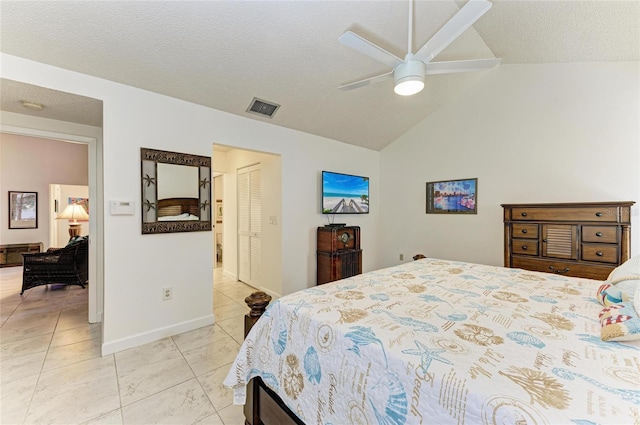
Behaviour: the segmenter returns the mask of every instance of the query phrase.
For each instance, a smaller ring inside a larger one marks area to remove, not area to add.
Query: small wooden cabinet
[[[43,251],[43,245],[42,241],[37,243],[24,243],[16,244],[0,245],[0,267],[4,267],[21,266],[23,263],[22,253],[37,253]]]
[[[600,280],[605,280],[613,269],[628,259],[630,255],[630,211],[633,201],[621,202],[575,203],[547,204],[503,204],[504,214],[504,266]]]
[[[318,285],[360,274],[362,273],[362,251],[360,248],[360,228],[357,226],[326,226],[317,228],[317,283]]]

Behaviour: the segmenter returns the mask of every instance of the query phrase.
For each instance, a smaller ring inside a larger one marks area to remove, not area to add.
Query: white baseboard
[[[203,317],[160,328],[147,332],[141,333],[114,341],[102,344],[102,356],[115,353],[127,349],[132,348],[170,336],[197,329],[201,327],[210,325],[215,322],[215,316],[212,314]]]
[[[238,276],[236,274],[229,271],[223,269],[223,276],[234,279],[237,281],[238,280]]]

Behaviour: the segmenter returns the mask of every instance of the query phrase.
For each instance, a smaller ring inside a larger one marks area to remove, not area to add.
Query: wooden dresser
[[[574,203],[542,204],[502,204],[504,211],[504,266],[600,280],[605,280],[613,269],[628,259],[630,255],[630,211],[633,201],[620,202]]]

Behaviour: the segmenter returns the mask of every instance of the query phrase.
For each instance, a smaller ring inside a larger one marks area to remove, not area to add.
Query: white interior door
[[[261,172],[260,163],[252,166],[239,169],[237,178],[238,206],[238,272],[239,280],[256,287],[260,287],[261,263],[261,224],[262,208],[261,195]]]

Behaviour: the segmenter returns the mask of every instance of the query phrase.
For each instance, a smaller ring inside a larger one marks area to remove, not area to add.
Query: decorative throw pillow
[[[634,295],[639,285],[640,287],[640,256],[636,256],[631,258],[624,263],[614,269],[610,274],[606,282],[614,286],[631,299]]]
[[[631,302],[623,304],[616,304],[605,308],[600,312],[599,316],[601,324],[601,339],[604,341],[627,341],[640,339],[640,319],[632,303]]]
[[[631,298],[615,287],[610,284],[604,283],[598,288],[596,297],[600,304],[604,306],[609,306],[630,300]]]
[[[87,238],[87,236],[76,236],[71,238],[70,238],[66,246],[71,246],[75,245],[79,243]]]

